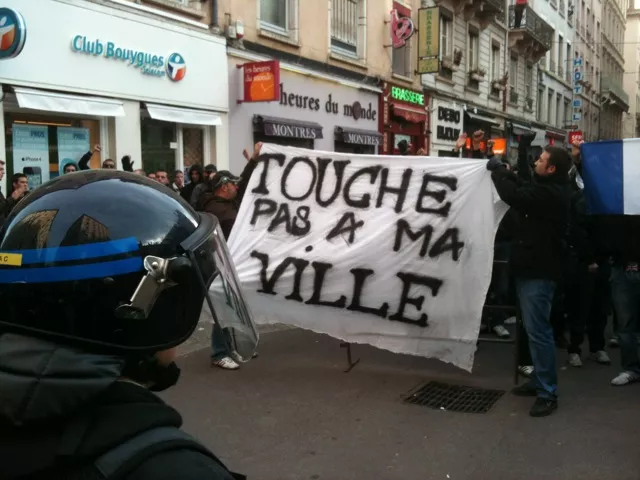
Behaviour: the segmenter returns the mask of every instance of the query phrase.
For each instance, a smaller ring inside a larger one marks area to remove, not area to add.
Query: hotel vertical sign
[[[418,10],[418,73],[421,74],[435,73],[439,72],[439,26],[440,22],[439,7],[423,8]]]

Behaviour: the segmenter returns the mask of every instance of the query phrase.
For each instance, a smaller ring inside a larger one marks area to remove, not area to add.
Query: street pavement
[[[614,366],[606,367],[586,361],[581,369],[561,367],[559,410],[549,418],[532,418],[527,414],[533,399],[515,397],[506,393],[487,414],[458,413],[403,403],[404,396],[422,383],[433,380],[455,384],[507,390],[512,387],[513,345],[482,344],[476,356],[476,365],[472,375],[434,360],[394,354],[366,346],[354,345],[353,354],[362,361],[349,373],[345,373],[346,355],[336,339],[297,329],[270,328],[261,337],[260,356],[234,373],[210,367],[209,349],[197,349],[207,344],[208,328],[204,329],[179,360],[184,372],[178,385],[162,396],[184,415],[185,429],[199,438],[233,469],[247,475],[252,480],[427,480],[431,479],[510,480],[636,480],[640,479],[640,385],[615,388],[608,383],[618,370],[618,352],[612,351]],[[566,353],[559,351],[559,362],[566,361]]]

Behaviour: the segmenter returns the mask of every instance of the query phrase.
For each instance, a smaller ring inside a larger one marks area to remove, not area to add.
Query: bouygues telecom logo
[[[71,47],[73,52],[86,55],[103,57],[113,61],[121,62],[132,68],[138,69],[142,74],[154,77],[167,77],[174,82],[178,82],[184,79],[186,75],[186,63],[184,57],[178,53],[172,53],[167,57],[144,50],[128,48],[111,41],[104,41],[97,39],[92,39],[82,35],[77,35],[72,38]]]
[[[186,74],[187,69],[185,59],[181,54],[177,53],[173,53],[168,57],[167,66],[167,75],[172,81],[177,82],[183,80]]]
[[[24,19],[20,13],[13,9],[2,7],[0,10],[0,60],[15,58],[20,54],[25,44],[27,31]]]

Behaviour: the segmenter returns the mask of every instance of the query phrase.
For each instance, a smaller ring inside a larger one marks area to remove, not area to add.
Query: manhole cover
[[[505,392],[502,390],[493,390],[464,386],[450,385],[438,382],[430,382],[411,392],[404,400],[408,403],[425,406],[435,409],[443,409],[449,411],[471,413],[487,413]]]

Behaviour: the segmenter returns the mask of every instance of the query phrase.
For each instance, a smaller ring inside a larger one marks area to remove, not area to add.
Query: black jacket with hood
[[[183,199],[184,199],[191,204],[191,199],[194,189],[204,180],[202,167],[199,165],[194,165],[189,168],[188,173],[189,178],[191,182],[184,186],[180,193]],[[198,172],[200,180],[196,183],[192,180],[191,176],[193,172]]]
[[[98,457],[131,438],[153,428],[165,426],[179,428],[182,422],[179,414],[147,389],[136,384],[118,380],[124,362],[118,357],[92,354],[57,345],[50,342],[14,334],[2,334],[0,338],[0,479],[5,480],[23,479],[50,480],[76,478],[91,479],[100,477],[94,474],[93,462]],[[180,449],[163,452],[151,457],[127,476],[125,480],[232,480],[230,474],[212,459],[197,451]]]

